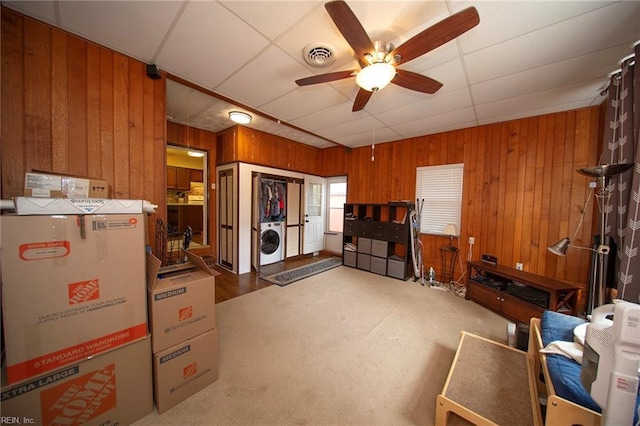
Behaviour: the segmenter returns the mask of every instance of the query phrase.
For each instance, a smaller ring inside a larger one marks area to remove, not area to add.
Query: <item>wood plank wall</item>
[[[25,172],[36,170],[106,179],[110,184],[110,197],[126,199],[144,199],[159,205],[158,214],[149,216],[149,233],[152,245],[155,217],[166,219],[165,166],[166,159],[165,140],[165,79],[153,80],[146,76],[145,64],[11,11],[2,7],[1,117],[2,159],[2,199],[22,195]]]
[[[236,126],[218,133],[218,164],[226,164],[234,162],[242,162],[320,176],[322,176],[323,150],[310,146],[298,143],[291,140],[242,126]]]
[[[462,262],[457,265],[456,276],[461,276],[469,253],[468,236],[476,237],[471,258],[478,259],[483,252],[495,255],[501,264],[512,266],[521,261],[526,271],[585,284],[587,280],[589,253],[572,249],[564,259],[550,254],[545,248],[564,236],[573,237],[588,193],[588,179],[576,172],[579,167],[596,164],[601,131],[602,108],[593,107],[376,145],[373,163],[370,146],[349,150],[339,147],[322,150],[240,126],[218,133],[215,149],[211,136],[193,132],[192,145],[210,152],[210,183],[215,182],[214,165],[239,161],[322,176],[348,175],[348,202],[385,203],[393,199],[415,198],[415,167],[465,162],[461,235],[459,242]],[[113,197],[146,199],[159,205],[157,216],[166,220],[166,140],[180,145],[184,129],[165,122],[165,79],[153,80],[147,77],[142,63],[2,8],[2,105],[0,130],[2,138],[2,199],[21,194],[25,172],[35,169],[108,179]],[[440,270],[439,247],[447,243],[446,237],[423,235],[426,265]],[[582,229],[573,240],[577,245],[589,245],[594,215],[592,203],[585,213]],[[150,233],[152,239],[155,216],[151,216]]]
[[[167,143],[176,146],[187,148],[191,147],[199,150],[207,152],[208,161],[207,165],[208,171],[208,176],[204,176],[204,184],[211,188],[211,185],[216,183],[217,176],[215,172],[217,163],[216,133],[190,127],[180,124],[171,122],[167,122]],[[217,237],[216,220],[216,191],[209,189],[208,221],[209,239],[210,250],[206,254],[214,255],[214,249],[216,246]]]
[[[325,176],[348,175],[348,202],[383,203],[397,199],[415,200],[416,167],[443,164],[464,163],[463,204],[459,245],[462,262],[457,265],[456,278],[466,270],[465,261],[470,254],[467,237],[476,237],[471,256],[476,261],[484,252],[497,256],[500,264],[515,267],[516,262],[523,263],[524,270],[546,276],[586,284],[588,274],[589,252],[571,249],[565,258],[558,257],[548,252],[546,247],[568,235],[576,245],[590,245],[593,211],[593,198],[586,212],[580,232],[573,238],[589,193],[588,178],[576,172],[577,168],[596,164],[599,141],[600,111],[598,107],[582,109],[460,130],[377,145],[375,149],[375,161],[371,161],[371,146],[348,150],[341,148],[325,149],[323,172]],[[440,271],[440,247],[447,244],[447,236],[421,235],[425,250],[425,265]],[[422,214],[428,215],[429,207],[426,203]]]

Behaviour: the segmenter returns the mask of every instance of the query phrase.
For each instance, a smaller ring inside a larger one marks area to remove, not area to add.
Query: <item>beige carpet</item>
[[[465,330],[502,342],[507,340],[507,321],[489,310],[445,291],[424,287],[410,280],[405,282],[342,266],[283,287],[273,286],[215,305],[219,335],[220,375],[218,381],[161,415],[152,413],[134,425],[396,425],[409,424],[430,425],[434,423],[436,395],[441,391],[459,340],[459,331]]]

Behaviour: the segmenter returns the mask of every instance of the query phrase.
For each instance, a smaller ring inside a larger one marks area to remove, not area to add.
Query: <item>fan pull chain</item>
[[[372,115],[372,135],[371,156],[371,161],[374,162],[375,160],[375,117],[376,116]],[[375,104],[376,96],[375,96],[377,91],[373,91],[373,98],[372,107],[375,112]]]

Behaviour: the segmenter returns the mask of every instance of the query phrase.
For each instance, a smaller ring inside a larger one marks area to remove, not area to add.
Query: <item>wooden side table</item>
[[[441,283],[450,283],[453,279],[455,267],[455,263],[458,257],[459,249],[452,245],[440,247],[441,258],[442,264]]]

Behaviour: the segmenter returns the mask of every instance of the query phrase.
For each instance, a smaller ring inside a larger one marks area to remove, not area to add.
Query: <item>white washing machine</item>
[[[260,262],[260,266],[270,264],[284,260],[284,235],[282,222],[266,222],[261,224]]]

